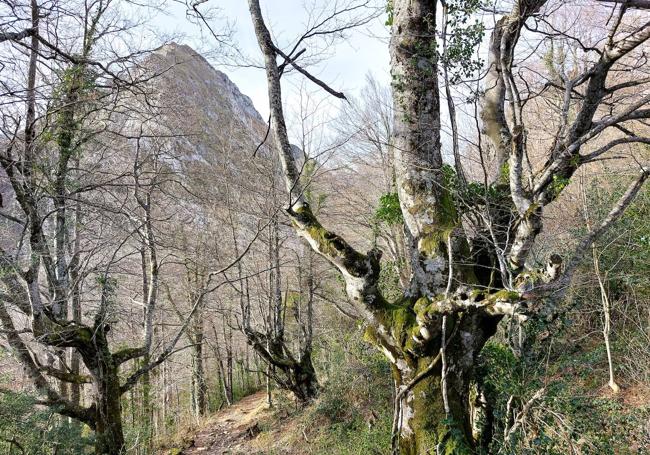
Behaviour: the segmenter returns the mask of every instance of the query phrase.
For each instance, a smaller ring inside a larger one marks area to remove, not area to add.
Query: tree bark
[[[192,408],[195,416],[203,416],[206,411],[206,390],[205,375],[203,359],[203,333],[194,333],[194,345],[192,349]]]
[[[402,399],[398,418],[399,426],[399,451],[400,455],[455,454],[472,453],[474,446],[470,422],[469,395],[469,373],[461,373],[447,378],[447,401],[450,413],[446,413],[441,384],[441,370],[437,368],[414,386]],[[413,378],[413,374],[421,374],[426,370],[432,358],[421,358],[418,363],[420,367],[411,374],[404,374],[397,369],[395,373],[398,394]]]
[[[470,386],[475,378],[474,369],[478,355],[484,344],[495,332],[500,317],[486,317],[477,313],[463,316],[447,316],[446,332],[444,337],[432,337],[430,341],[416,347],[410,340],[402,338],[405,342],[402,349],[410,353],[397,360],[395,354],[385,352],[392,361],[393,378],[395,383],[395,403],[393,429],[393,448],[398,454],[421,455],[433,453],[450,454],[474,453],[475,447],[471,418]],[[408,317],[398,316],[391,328],[392,332],[404,331],[413,333],[413,329],[408,327]],[[443,382],[443,351],[440,339],[446,340],[444,345],[445,373]],[[372,341],[371,331],[366,337]]]
[[[120,384],[119,365],[110,351],[104,327],[100,326],[98,330],[87,341],[86,345],[80,348],[82,357],[93,379],[93,403],[91,409],[94,415],[95,445],[95,454],[100,455],[118,455],[125,452],[125,442],[122,424],[122,417],[121,398],[123,391]]]
[[[318,395],[320,388],[312,361],[311,352],[305,352],[298,365],[292,369],[294,379],[293,382],[295,386],[292,391],[298,400],[303,403],[308,403],[314,400]]]
[[[125,452],[125,443],[122,425],[121,407],[119,378],[117,372],[117,368],[108,364],[99,367],[103,370],[95,383],[96,426],[95,429],[95,453],[98,455],[117,455]]]

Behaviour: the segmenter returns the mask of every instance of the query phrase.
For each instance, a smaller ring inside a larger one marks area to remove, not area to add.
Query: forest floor
[[[378,422],[374,413],[372,419],[363,418],[360,423],[343,410],[334,407],[343,414],[333,421],[318,415],[317,408],[331,409],[332,405],[326,396],[307,409],[300,409],[284,394],[274,392],[274,407],[269,409],[266,393],[261,391],[245,397],[230,406],[210,415],[193,427],[185,430],[182,437],[174,443],[170,441],[156,453],[160,455],[299,455],[328,453],[347,454],[377,454],[386,453],[388,438],[383,437],[390,431],[390,416],[386,413]],[[623,387],[620,394],[614,394],[606,385],[591,389],[590,395],[600,407],[607,405],[610,412],[605,420],[613,418],[617,427],[623,424],[631,426],[619,436],[626,440],[626,444],[616,443],[612,453],[631,454],[650,453],[643,450],[647,445],[650,434],[650,420],[643,421],[643,409],[650,411],[650,389],[646,386],[633,386]],[[612,430],[600,429],[588,436],[596,443]],[[628,410],[639,410],[640,414],[633,420]],[[594,422],[600,423],[603,416],[596,415]],[[378,407],[380,403],[375,401],[374,407]]]
[[[209,454],[233,454],[246,452],[250,453],[248,442],[259,434],[259,420],[269,412],[265,392],[262,391],[248,396],[213,415],[202,430],[195,435],[190,446],[182,451],[182,455]]]
[[[182,455],[263,454],[273,453],[282,454],[294,454],[305,453],[300,450],[296,451],[294,438],[296,431],[293,419],[289,418],[279,419],[268,406],[266,393],[261,391],[243,398],[229,407],[223,409],[209,417],[205,423],[201,425],[201,429],[188,440],[181,451],[176,450],[161,452],[166,454],[171,453]]]

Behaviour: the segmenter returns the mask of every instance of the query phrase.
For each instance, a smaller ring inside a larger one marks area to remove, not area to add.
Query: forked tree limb
[[[344,278],[348,297],[364,320],[376,329],[378,342],[388,350],[398,353],[397,343],[390,333],[389,329],[382,324],[380,314],[384,299],[378,287],[380,251],[374,249],[364,255],[355,249],[341,237],[322,226],[314,214],[305,198],[295,157],[289,139],[283,110],[280,74],[276,58],[276,49],[262,15],[259,0],[248,0],[250,13],[258,43],[264,57],[268,89],[271,124],[275,144],[280,160],[289,200],[287,212],[298,235],[304,238],[313,249],[338,269]]]
[[[273,47],[276,53],[281,56],[285,59],[285,64],[289,64],[315,84],[322,88],[330,94],[337,98],[342,99],[347,101],[346,96],[341,92],[337,91],[333,89],[327,84],[314,76],[305,69],[296,63],[297,56],[293,58],[287,55],[280,49],[274,45]]]

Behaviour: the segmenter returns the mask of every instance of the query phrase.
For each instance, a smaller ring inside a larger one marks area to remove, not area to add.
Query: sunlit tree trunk
[[[614,375],[614,369],[610,344],[611,322],[611,309],[609,296],[605,281],[607,278],[607,274],[603,275],[601,274],[599,256],[595,244],[592,244],[592,249],[594,269],[598,282],[602,305],[603,315],[603,334],[607,357],[608,364],[609,378],[608,384],[614,393],[618,393],[620,389],[619,385],[616,383]]]
[[[201,416],[205,414],[207,405],[206,398],[206,389],[205,374],[203,356],[203,339],[202,335],[197,335],[195,338],[195,345],[192,350],[192,390],[191,392],[193,412],[195,416]]]

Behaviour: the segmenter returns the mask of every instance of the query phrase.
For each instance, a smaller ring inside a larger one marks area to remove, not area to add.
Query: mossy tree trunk
[[[472,453],[475,449],[471,418],[470,388],[474,379],[476,360],[484,344],[495,332],[499,317],[487,317],[477,314],[458,317],[447,317],[444,354],[446,360],[443,364],[440,342],[441,336],[433,338],[417,347],[407,340],[404,348],[411,352],[392,365],[396,399],[395,406],[394,437],[399,437],[396,446],[401,454],[455,453]],[[397,320],[391,330],[413,331]]]
[[[119,380],[116,367],[107,362],[100,366],[100,375],[94,383],[96,417],[95,432],[95,453],[98,455],[113,454],[121,454],[125,452],[125,442],[122,424],[121,407],[121,396]]]
[[[433,453],[450,454],[471,453],[474,445],[471,430],[469,416],[469,373],[463,373],[452,376],[448,380],[447,402],[449,407],[449,413],[446,412],[441,386],[441,378],[440,371],[435,371],[418,382],[401,400],[398,418],[399,441],[398,445],[399,453],[405,455],[415,455]],[[415,374],[424,373],[433,357],[418,359],[422,366]],[[401,384],[397,386],[396,391],[398,394],[403,386],[413,380],[411,376],[403,377],[399,374]]]
[[[291,381],[292,386],[291,391],[301,403],[309,403],[317,397],[320,389],[319,383],[317,379],[316,372],[313,366],[311,352],[304,352],[302,358],[289,372],[293,377]]]
[[[96,320],[95,330],[88,328],[80,328],[72,341],[79,352],[84,364],[90,373],[89,381],[92,387],[92,402],[88,410],[92,416],[91,426],[95,431],[95,454],[100,455],[117,455],[125,452],[125,441],[122,422],[122,409],[121,400],[122,394],[133,387],[123,387],[120,380],[119,369],[120,365],[133,357],[137,350],[131,349],[114,353],[110,351],[107,334],[110,329],[108,325]],[[102,294],[102,305],[106,304],[110,294],[108,279]]]

